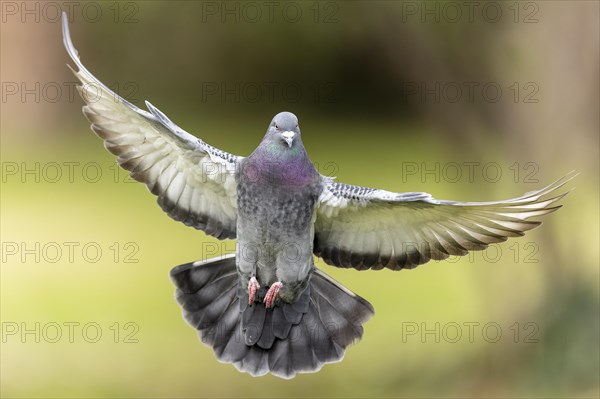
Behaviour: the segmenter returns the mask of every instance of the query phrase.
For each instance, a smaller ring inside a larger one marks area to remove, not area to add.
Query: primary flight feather
[[[77,66],[78,89],[86,104],[82,109],[106,147],[135,180],[145,183],[165,212],[172,218],[220,239],[237,239],[236,254],[178,266],[171,271],[171,277],[177,288],[176,295],[188,323],[198,330],[203,342],[212,347],[219,360],[232,363],[240,370],[255,375],[270,373],[288,379],[299,373],[317,371],[326,363],[341,360],[347,346],[361,338],[364,324],[374,313],[369,303],[314,267],[314,254],[330,265],[361,270],[386,268],[397,270],[486,248],[490,244],[519,236],[542,223],[531,219],[553,212],[561,206],[554,204],[566,194],[556,195],[555,191],[574,177],[572,173],[542,189],[510,200],[491,202],[462,202],[437,200],[427,193],[397,193],[339,183],[318,173],[305,151],[297,118],[290,112],[281,112],[273,118],[261,143],[249,157],[239,157],[217,149],[181,129],[159,110],[146,101],[147,111],[139,108],[114,93],[91,74],[81,62],[70,38],[67,16],[63,14],[63,40],[68,53]]]

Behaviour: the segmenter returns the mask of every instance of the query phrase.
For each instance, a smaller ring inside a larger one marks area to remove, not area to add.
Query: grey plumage
[[[524,232],[539,226],[541,222],[528,219],[551,213],[561,207],[554,205],[568,193],[547,198],[576,176],[571,173],[541,189],[510,200],[491,202],[465,202],[438,200],[426,193],[419,192],[407,193],[395,193],[328,181],[321,197],[315,228],[314,252],[330,265],[347,268],[352,267],[360,270],[388,268],[394,270],[413,268],[432,259],[439,260],[446,259],[451,255],[462,256],[473,250],[483,250],[490,244],[506,241],[510,237],[524,236]],[[340,223],[344,223],[344,229],[339,228]]]
[[[426,193],[397,193],[339,183],[318,173],[304,149],[297,117],[289,112],[278,113],[272,120],[262,141],[253,153],[245,158],[217,149],[181,129],[152,104],[146,101],[146,112],[113,93],[83,66],[71,41],[66,15],[63,13],[63,37],[66,50],[79,69],[73,72],[82,84],[77,88],[86,104],[82,109],[94,131],[123,168],[158,197],[158,204],[170,217],[220,239],[234,238],[238,240],[235,255],[177,266],[170,273],[176,288],[176,297],[186,321],[199,332],[202,341],[212,348],[220,361],[232,363],[240,370],[255,375],[270,373],[288,379],[299,373],[318,371],[324,364],[341,360],[348,346],[362,337],[364,324],[374,313],[368,302],[333,280],[315,267],[314,254],[333,266],[365,270],[413,268],[432,259],[444,259],[451,255],[462,255],[523,234],[542,222],[532,219],[552,212],[561,207],[555,204],[566,194],[555,195],[556,190],[575,177],[572,173],[544,188],[513,199],[494,202],[462,202],[438,200]]]
[[[280,298],[288,302],[294,302],[306,287],[310,271],[313,267],[313,253],[312,246],[315,205],[323,189],[319,174],[310,161],[302,144],[296,117],[288,113],[280,113],[273,120],[265,137],[256,150],[247,158],[240,161],[240,168],[236,175],[238,200],[237,245],[238,269],[245,285],[253,275],[264,285],[270,286],[277,281],[285,282],[279,294]],[[286,132],[294,131],[294,138],[291,144],[283,143],[281,131]]]
[[[220,361],[232,363],[240,370],[258,376],[269,372],[283,378],[293,378],[298,372],[317,371],[325,364],[341,360],[346,347],[363,335],[362,325],[373,315],[373,308],[367,301],[353,294],[325,275],[315,270],[311,274],[310,283],[295,303],[284,303],[269,310],[262,306],[247,306],[248,295],[239,281],[234,254],[225,257],[181,265],[171,271],[171,278],[177,288],[176,297],[183,310],[184,319],[199,332],[201,341],[212,348]]]

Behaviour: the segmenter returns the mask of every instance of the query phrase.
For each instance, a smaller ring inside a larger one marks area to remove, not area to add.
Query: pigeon
[[[183,130],[149,102],[143,110],[117,95],[92,75],[82,64],[71,40],[66,14],[62,14],[63,42],[78,71],[71,69],[80,82],[78,90],[85,103],[83,112],[109,152],[115,155],[120,166],[129,171],[132,178],[145,184],[169,217],[219,239],[237,239],[235,254],[180,265],[172,269],[170,277],[176,288],[176,299],[182,309],[184,319],[196,330],[202,342],[211,348],[220,362],[231,363],[240,371],[256,376],[269,374],[288,379],[300,373],[316,372],[328,363],[340,361],[349,345],[361,339],[365,324],[374,314],[373,305],[316,268],[314,258],[318,257],[331,266],[361,270],[410,269],[427,262],[466,254],[518,236],[542,223],[537,219],[558,209],[558,203],[569,191],[559,194],[555,192],[576,175],[572,172],[544,188],[508,200],[492,202],[464,202],[439,200],[424,192],[399,193],[341,183],[320,174],[310,160],[304,147],[297,117],[289,112],[278,113],[271,121],[259,146],[247,157],[236,156],[213,147]]]

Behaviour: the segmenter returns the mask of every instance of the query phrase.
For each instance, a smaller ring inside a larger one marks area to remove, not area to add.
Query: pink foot
[[[272,284],[267,292],[265,296],[264,301],[266,308],[270,308],[273,307],[275,301],[282,286],[282,282],[277,282],[273,284]]]
[[[249,297],[248,304],[250,305],[254,302],[254,298],[256,293],[260,287],[259,283],[255,277],[251,277],[248,283],[248,289]]]

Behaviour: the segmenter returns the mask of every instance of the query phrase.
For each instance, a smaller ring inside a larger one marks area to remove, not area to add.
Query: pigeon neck
[[[248,163],[244,173],[249,178],[257,178],[261,181],[279,186],[293,187],[298,186],[304,186],[312,182],[317,174],[301,142],[297,142],[292,148],[285,148],[279,143],[266,142],[257,148],[248,158]]]

